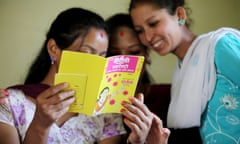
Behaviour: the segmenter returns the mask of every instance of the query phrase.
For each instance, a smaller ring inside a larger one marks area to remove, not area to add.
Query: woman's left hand
[[[143,94],[139,94],[138,93],[137,98],[133,97],[130,98],[130,100],[132,104],[130,104],[125,101],[122,104],[125,109],[122,109],[121,113],[123,114],[124,118],[124,123],[131,129],[131,133],[129,134],[128,141],[132,144],[144,144],[147,138],[150,129],[152,124],[153,116],[152,114],[145,104],[143,104]]]

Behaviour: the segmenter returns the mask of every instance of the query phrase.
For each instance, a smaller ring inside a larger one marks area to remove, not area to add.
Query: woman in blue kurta
[[[240,144],[240,111],[239,100],[240,94],[239,90],[240,82],[240,34],[239,30],[231,28],[222,28],[205,34],[197,35],[190,30],[189,8],[185,4],[185,0],[131,0],[129,11],[136,31],[141,42],[146,46],[153,49],[158,55],[166,55],[171,53],[177,56],[177,63],[173,79],[171,91],[171,99],[168,111],[167,120],[167,126],[172,129],[171,134],[169,139],[169,143],[189,143],[200,144],[204,143],[208,144],[212,143],[223,144]]]

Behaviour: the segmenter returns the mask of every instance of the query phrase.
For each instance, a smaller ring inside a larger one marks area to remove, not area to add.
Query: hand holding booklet
[[[122,108],[121,104],[122,100],[129,101],[128,98],[134,96],[138,81],[142,68],[144,61],[144,56],[121,55],[113,56],[107,58],[91,54],[69,51],[63,51],[62,54],[58,73],[55,76],[55,84],[68,81],[69,85],[68,89],[74,89],[75,91],[76,101],[70,107],[69,111],[74,112],[81,113],[94,116],[99,114],[106,113],[119,113]]]

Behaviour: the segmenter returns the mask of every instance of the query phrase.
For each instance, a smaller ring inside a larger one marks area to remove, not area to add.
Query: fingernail
[[[126,109],[121,109],[120,111],[121,113],[126,111],[124,110]]]
[[[129,100],[132,102],[134,99],[134,97],[129,97]]]
[[[121,103],[123,106],[127,104],[127,102],[126,101],[122,101]]]
[[[167,132],[169,130],[166,128],[162,128],[163,132]]]
[[[9,92],[6,88],[4,91],[5,96],[8,97],[9,96]]]

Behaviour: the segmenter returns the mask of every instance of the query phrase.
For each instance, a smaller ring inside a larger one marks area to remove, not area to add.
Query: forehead
[[[107,49],[108,45],[108,37],[106,31],[102,29],[92,28],[91,28],[83,40],[83,45],[89,45],[96,49]]]
[[[115,38],[120,38],[118,39],[127,38],[133,38],[131,37],[136,38],[137,36],[134,30],[130,28],[125,26],[120,26],[122,27],[117,28],[113,34],[112,37]]]
[[[131,10],[130,14],[132,18],[134,25],[138,24],[138,23],[146,20],[149,19],[155,15],[155,12],[160,12],[158,11],[162,9],[160,9],[155,6],[146,3],[145,5],[143,4],[139,4],[134,8]]]
[[[90,28],[84,39],[86,40],[84,41],[96,40],[100,42],[104,40],[108,39],[108,37],[105,30],[96,28]]]

